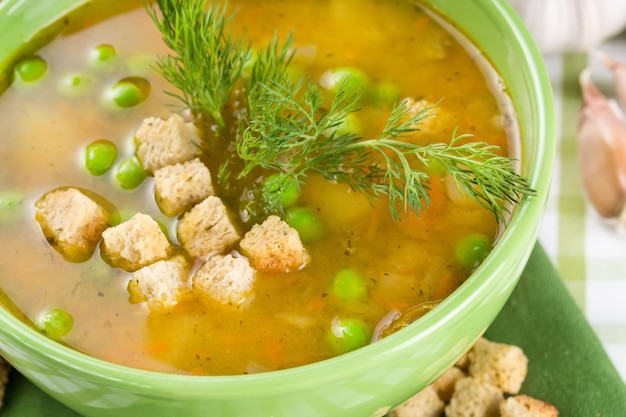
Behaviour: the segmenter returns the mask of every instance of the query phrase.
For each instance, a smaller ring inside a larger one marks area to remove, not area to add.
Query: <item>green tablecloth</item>
[[[626,386],[605,351],[599,340],[555,270],[541,246],[537,245],[518,285],[502,312],[488,330],[486,336],[495,341],[514,344],[522,347],[529,358],[529,369],[527,378],[522,388],[523,392],[556,405],[562,417],[626,417]]]
[[[611,362],[595,334],[562,282],[541,246],[537,245],[518,285],[512,296],[497,319],[489,329],[486,335],[490,340],[515,344],[523,348],[529,358],[529,374],[522,388],[523,392],[554,404],[559,408],[562,417],[626,417],[626,386]],[[63,417],[76,415],[49,397],[14,371],[6,395],[4,408],[0,412],[1,417],[33,417],[46,416]]]

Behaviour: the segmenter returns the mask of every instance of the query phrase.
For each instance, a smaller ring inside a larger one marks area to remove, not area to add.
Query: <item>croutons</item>
[[[445,403],[439,398],[432,386],[428,386],[395,409],[390,415],[392,417],[440,417],[445,407]]]
[[[45,237],[56,250],[67,260],[73,262],[81,262],[90,258],[98,243],[109,219],[108,213],[96,202],[75,188],[53,190],[36,203],[36,218],[39,223]]]
[[[527,366],[527,359],[519,347],[500,343],[491,342],[481,337],[468,352],[429,387],[446,406],[444,416],[452,417],[558,417],[558,409],[552,405],[525,395],[518,395],[504,400],[505,389],[514,389],[521,385],[526,376]],[[424,415],[418,408],[413,409],[406,404],[415,401],[411,398],[391,413],[387,417],[416,417]],[[397,414],[396,410],[404,410],[405,414]],[[415,396],[422,396],[421,392]]]
[[[197,129],[191,122],[185,122],[181,116],[174,114],[166,120],[152,117],[144,119],[135,136],[137,144],[137,156],[145,170],[152,173],[163,167],[190,160],[202,153],[200,147],[201,140]]]
[[[129,220],[109,229],[102,233],[103,241],[101,247],[104,254],[111,264],[130,272],[134,271],[168,257],[171,249],[170,243],[156,221],[148,215],[141,213],[137,213]]]
[[[471,350],[469,354],[470,359],[469,374],[474,378],[483,382],[489,383],[499,388],[505,393],[514,394],[519,393],[522,384],[527,374],[528,360],[521,348],[516,346],[488,341],[487,339],[481,338],[476,343]]]
[[[177,230],[178,238],[187,252],[192,256],[208,259],[213,255],[223,253],[229,248],[239,241],[240,236],[230,219],[226,208],[220,199],[214,196],[210,196],[185,213],[179,222]]]
[[[432,384],[432,386],[440,398],[445,402],[449,402],[451,398],[454,391],[455,385],[458,380],[466,376],[462,369],[456,366],[450,368],[440,377]]]
[[[243,257],[235,257],[230,254],[223,256],[215,256],[210,259],[197,271],[192,280],[192,286],[194,293],[207,296],[227,305],[238,306],[245,302],[252,292],[255,276],[255,271],[249,264],[248,260]]]
[[[11,368],[10,364],[0,355],[0,407],[2,407],[5,390],[8,383],[9,375]]]
[[[477,416],[492,417],[499,417],[499,404],[503,401],[504,397],[502,391],[496,387],[490,384],[482,382],[470,377],[466,377],[458,380],[455,385],[455,390],[451,398],[450,403],[445,407],[446,417],[473,417]]]
[[[179,255],[167,260],[162,260],[144,267],[136,271],[132,274],[127,288],[131,296],[131,301],[136,302],[146,302],[149,309],[159,311],[168,310],[175,306],[183,295],[185,283],[189,272],[189,265],[183,256]]]
[[[501,417],[558,417],[559,413],[556,407],[540,400],[524,395],[519,395],[510,397],[500,404],[500,409]]]
[[[245,235],[240,244],[243,254],[248,257],[253,267],[260,271],[274,273],[288,272],[301,268],[309,261],[309,257],[299,237],[298,232],[277,216],[271,215],[263,223],[255,225]]]
[[[188,209],[208,196],[214,193],[209,170],[197,157],[193,160],[163,167],[154,172],[155,194],[156,202],[163,213],[169,216],[175,216]]]

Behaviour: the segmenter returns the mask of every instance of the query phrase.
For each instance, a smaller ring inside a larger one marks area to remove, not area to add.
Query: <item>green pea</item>
[[[133,189],[139,186],[147,176],[147,174],[136,157],[130,157],[121,161],[117,166],[115,176],[121,188],[126,189]]]
[[[368,95],[368,97],[374,105],[379,106],[392,105],[396,103],[400,98],[400,93],[398,88],[395,84],[388,82],[375,83],[372,87]]]
[[[368,325],[359,319],[340,319],[336,317],[332,320],[331,329],[328,335],[328,341],[335,352],[339,354],[349,352],[369,344],[372,336],[372,331]]]
[[[272,208],[276,208],[280,207],[285,208],[292,206],[298,202],[300,196],[298,184],[294,179],[276,174],[267,177],[263,182],[262,191],[266,204]]]
[[[109,64],[116,58],[117,54],[115,47],[109,44],[100,44],[91,49],[89,53],[89,61],[92,66],[99,67],[103,66],[103,64]]]
[[[344,302],[359,300],[365,298],[367,294],[367,290],[363,276],[357,271],[353,269],[345,269],[338,272],[335,276],[333,282],[333,288],[332,292]]]
[[[59,340],[70,332],[73,327],[73,319],[71,315],[65,311],[59,308],[54,308],[45,313],[38,325],[39,330],[48,337],[54,340]]]
[[[7,191],[0,191],[0,221],[9,221],[15,218],[19,215],[21,207],[23,203],[25,198],[23,194],[19,192],[6,190]]]
[[[93,87],[94,83],[93,77],[88,74],[78,72],[74,72],[65,75],[58,80],[57,85],[57,89],[61,95],[71,98],[82,97],[89,93]]]
[[[297,230],[302,241],[308,243],[318,240],[322,233],[322,224],[314,214],[308,208],[297,207],[299,208],[293,208],[287,211],[285,215],[285,221],[292,227]]]
[[[150,83],[145,79],[141,77],[137,77],[133,76],[124,78],[115,83],[107,93],[106,96],[112,103],[121,108],[128,108],[136,106],[140,104],[149,96],[151,89]]]
[[[16,75],[21,81],[26,82],[32,82],[36,81],[40,79],[44,76],[47,71],[47,62],[38,56],[32,56],[23,59],[15,65],[15,71]]]
[[[116,145],[110,141],[105,139],[101,139],[93,142],[86,147],[85,154],[85,166],[90,173],[95,176],[100,176],[106,173],[113,165],[117,157],[118,153]]]
[[[355,92],[362,93],[366,90],[369,84],[369,79],[362,71],[356,68],[348,67],[341,67],[327,71],[323,74],[320,80],[320,85],[329,90],[336,91],[341,83],[346,83],[346,87]]]
[[[362,126],[360,121],[358,117],[354,113],[350,113],[337,125],[323,132],[326,136],[330,137],[333,133],[336,135],[344,135],[349,134],[358,135],[362,134]]]
[[[490,252],[492,243],[491,239],[485,235],[480,233],[473,233],[462,238],[455,246],[455,255],[458,262],[462,267],[470,269],[479,265],[486,257]]]

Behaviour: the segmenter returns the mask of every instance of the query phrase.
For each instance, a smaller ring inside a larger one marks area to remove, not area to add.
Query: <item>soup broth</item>
[[[2,192],[19,195],[18,210],[3,210],[0,231],[0,282],[3,303],[26,320],[37,324],[45,312],[58,307],[73,316],[73,329],[60,341],[87,354],[116,363],[149,370],[206,375],[240,374],[288,368],[327,359],[345,351],[331,341],[337,322],[353,320],[366,324],[368,340],[399,315],[424,311],[463,284],[475,266],[459,261],[459,248],[469,236],[485,236],[491,244],[499,232],[493,214],[457,191],[445,174],[430,167],[430,205],[425,211],[393,221],[386,198],[373,203],[363,194],[313,174],[302,188],[297,206],[312,212],[321,226],[315,237],[304,243],[311,262],[301,269],[281,274],[255,272],[254,294],[245,306],[235,307],[193,296],[186,297],[167,313],[152,311],[143,303],[130,302],[128,288],[130,272],[109,266],[98,250],[85,262],[69,262],[47,242],[35,217],[35,204],[47,193],[60,187],[74,187],[96,195],[114,218],[126,219],[139,212],[148,214],[162,225],[173,245],[178,247],[176,228],[179,218],[164,215],[155,202],[153,178],[149,176],[136,189],[122,189],[115,181],[114,170],[95,177],[85,169],[84,156],[86,145],[103,138],[117,145],[119,161],[135,154],[134,135],[145,117],[169,117],[172,89],[153,68],[156,56],[169,53],[151,19],[137,1],[135,7],[102,22],[83,21],[80,13],[71,17],[67,32],[36,53],[49,65],[44,78],[30,84],[16,80],[0,98],[0,122],[3,128],[0,150]],[[486,75],[454,34],[431,17],[428,12],[408,1],[348,0],[303,1],[286,0],[230,0],[235,34],[250,40],[253,49],[266,46],[275,30],[282,39],[293,33],[295,53],[291,67],[315,83],[334,67],[359,68],[374,86],[392,86],[399,98],[436,105],[434,113],[409,140],[422,144],[449,142],[455,130],[500,147],[505,155],[511,138],[497,95],[489,86]],[[150,83],[150,94],[141,104],[120,110],[107,107],[105,91],[121,78],[141,77]],[[394,104],[390,101],[364,106],[357,114],[363,137],[377,137]],[[348,301],[337,294],[336,277],[341,271],[358,277],[361,294]],[[89,78],[86,94],[74,98],[63,93],[62,81],[71,73]],[[117,53],[111,64],[103,67],[90,65],[89,57],[97,45],[111,45]],[[238,191],[223,198],[242,234],[252,227],[239,215]],[[220,163],[206,154],[200,156],[215,178]]]

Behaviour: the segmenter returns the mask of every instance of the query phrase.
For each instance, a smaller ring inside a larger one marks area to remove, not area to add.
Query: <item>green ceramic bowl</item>
[[[223,417],[278,416],[300,417],[321,416],[361,417],[380,416],[431,382],[459,358],[486,329],[498,314],[515,286],[534,245],[548,192],[555,149],[555,128],[550,84],[538,52],[521,22],[504,0],[466,0],[461,3],[445,0],[430,0],[431,4],[478,44],[506,82],[516,108],[523,137],[522,169],[539,195],[522,201],[497,246],[473,276],[434,310],[402,331],[372,345],[333,359],[289,370],[243,376],[199,377],[152,373],[115,365],[89,357],[54,342],[27,327],[4,309],[0,309],[0,353],[31,381],[55,398],[80,413],[89,416],[219,416]],[[7,68],[15,51],[65,14],[88,0],[1,0],[0,5],[0,24],[3,39],[0,48],[1,82],[6,82]],[[54,33],[54,28],[42,33]]]

